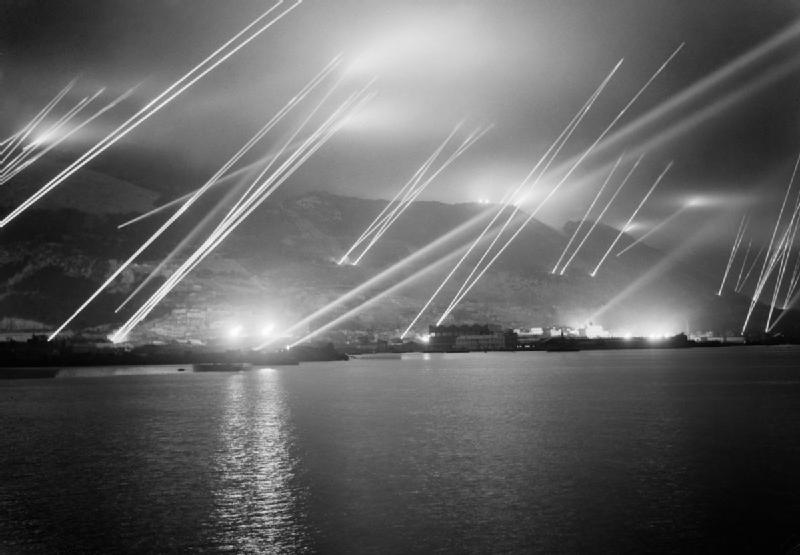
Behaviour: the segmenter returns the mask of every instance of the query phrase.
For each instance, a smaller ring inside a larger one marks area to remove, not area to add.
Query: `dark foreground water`
[[[182,551],[376,553],[449,552],[720,552],[787,553],[800,544],[800,352],[799,348],[741,348],[649,351],[416,355],[403,359],[323,363],[234,374],[221,373],[61,378],[0,383],[0,552],[159,552]]]

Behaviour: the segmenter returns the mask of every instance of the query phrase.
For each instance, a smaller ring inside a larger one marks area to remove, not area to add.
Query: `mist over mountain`
[[[207,339],[219,336],[234,323],[254,329],[266,320],[284,329],[484,211],[487,206],[471,203],[414,202],[356,267],[335,262],[387,203],[320,192],[295,194],[285,190],[273,196],[196,269],[132,332],[131,339]],[[619,257],[615,254],[634,239],[625,236],[593,279],[589,273],[618,232],[600,223],[563,277],[550,272],[578,222],[556,231],[534,219],[450,315],[448,321],[463,323],[496,323],[510,328],[558,324],[579,326],[591,321],[614,330],[638,334],[702,330],[736,333],[747,310],[748,297],[731,293],[716,297],[720,269],[691,264],[691,253],[682,259],[640,244]],[[166,217],[166,212],[120,230],[115,226],[152,207],[159,193],[94,170],[83,170],[76,178],[2,232],[0,244],[0,314],[8,323],[18,319],[51,327],[61,323]],[[214,205],[224,193],[217,191],[188,213],[73,322],[69,329],[110,331],[127,318],[203,238],[202,232],[119,314],[113,311]],[[331,329],[329,336],[345,333],[378,333],[391,336],[403,331],[452,265],[447,264],[397,290]],[[452,241],[398,271],[394,277],[366,289],[336,311],[309,323],[308,330],[319,326],[436,261],[476,236],[485,219]],[[474,255],[435,299],[414,330],[422,332],[441,315],[474,261]],[[8,207],[54,167],[44,165],[13,182],[13,193],[3,197]],[[797,333],[795,313],[781,322],[783,332]],[[753,321],[766,318],[761,306]]]

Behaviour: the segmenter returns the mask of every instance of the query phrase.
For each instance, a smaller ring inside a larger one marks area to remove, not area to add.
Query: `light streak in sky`
[[[739,293],[744,287],[753,271],[758,263],[758,261],[764,253],[766,249],[766,245],[763,245],[752,262],[741,281],[737,286],[735,292]]]
[[[86,107],[90,103],[98,97],[105,91],[105,87],[101,87],[95,94],[90,97],[85,97],[53,123],[51,126],[41,133],[27,145],[23,149],[28,150],[37,147],[46,142],[50,141],[53,135],[57,132],[76,115]]]
[[[800,152],[793,169],[779,213],[769,242],[767,248],[763,264],[756,284],[756,288],[743,324],[741,333],[744,334],[756,304],[760,296],[764,286],[774,266],[773,259],[777,259],[773,254],[773,247],[776,235],[781,223],[784,210],[795,180],[798,168],[800,164]]]
[[[548,170],[557,157],[564,146],[605,87],[622,64],[621,59],[609,73],[582,108],[545,153],[503,206],[498,209],[496,217],[500,215],[508,205],[514,204],[512,210],[493,239],[473,266],[467,277],[463,281],[454,298],[460,296],[469,282],[507,228],[515,219],[520,210],[520,203],[518,199],[524,199],[527,193],[520,194],[521,189],[537,171],[540,165],[544,163],[534,181],[528,186],[529,192],[533,190]],[[451,301],[447,311],[451,310],[454,305]],[[476,241],[481,239],[480,235]]]
[[[253,170],[261,167],[270,160],[276,157],[276,151],[270,153],[263,157],[223,176],[211,186],[213,187],[219,186],[246,175]],[[161,212],[184,201],[192,196],[196,190],[194,190],[154,208],[129,220],[117,225],[117,229],[121,229],[143,220]],[[299,144],[298,142],[289,148],[296,148]]]
[[[284,331],[284,335],[291,335],[303,328],[309,323],[326,315],[353,299],[360,297],[372,288],[384,282],[401,271],[409,268],[415,263],[424,261],[435,254],[437,250],[443,248],[480,223],[483,219],[488,218],[490,211],[484,211],[463,223],[424,246],[418,249],[403,259],[376,274],[344,294],[299,320]]]
[[[734,292],[738,292],[741,286],[745,268],[749,259],[749,255],[751,251],[752,243],[752,237],[748,243],[737,278],[734,288]]]
[[[462,125],[463,121],[458,123],[445,139],[423,163],[415,172],[412,176],[373,220],[339,260],[336,264],[341,265],[348,260],[349,255],[401,206],[422,178],[427,170],[439,155]]]
[[[643,241],[668,225],[676,219],[683,213],[692,206],[690,203],[686,203],[656,225],[654,226],[648,231],[616,254],[617,258],[618,257],[638,244],[642,243]]]
[[[328,120],[318,130],[322,135],[316,133],[309,137],[295,154],[301,156],[300,160],[294,155],[287,160],[263,185],[275,185],[272,189],[262,195],[263,190],[260,186],[251,198],[257,200],[256,204],[246,203],[241,205],[234,216],[229,213],[206,240],[139,309],[118,331],[109,338],[116,342],[123,340],[134,326],[143,319],[172,288],[200,263],[234,228],[278,186],[320,146],[330,137]],[[274,178],[287,168],[288,163],[288,170],[277,182]]]
[[[768,261],[765,259],[768,263],[760,282],[757,282],[753,297],[745,319],[741,333],[744,334],[748,323],[752,315],[755,305],[760,297],[774,270],[781,259],[781,254],[791,230],[787,228],[779,240],[771,256]]]
[[[65,135],[63,134],[54,141],[56,134],[87,106],[106,90],[102,88],[90,97],[85,97],[72,108],[58,119],[52,126],[45,131],[39,134],[35,139],[24,146],[22,151],[4,167],[0,173],[0,185],[4,184],[23,169],[33,163],[34,159],[39,159],[43,153],[59,143],[64,139]],[[35,154],[35,150],[44,144],[48,144],[47,148]]]
[[[155,306],[192,270],[210,253],[281,185],[315,152],[322,146],[338,131],[348,118],[372,98],[375,94],[367,94],[367,89],[373,84],[371,80],[368,84],[348,97],[283,163],[253,189],[246,192],[247,198],[238,203],[233,211],[228,213],[207,238],[159,288],[110,338],[114,342],[122,341],[139,322],[144,319]],[[263,173],[257,179],[261,179]]]
[[[53,149],[90,123],[108,111],[114,108],[121,102],[128,98],[140,86],[137,85],[129,89],[91,116],[77,125],[73,127],[55,141],[48,144],[47,147],[40,151],[34,156],[25,161],[12,172],[0,176],[0,185],[6,183],[19,173],[37,161]]]
[[[418,196],[433,180],[436,176],[488,130],[488,129],[476,129],[465,138],[462,143],[440,167],[433,175],[421,181],[425,174],[431,167],[455,132],[451,133],[447,140],[424,164],[416,179],[412,181],[412,185],[406,192],[400,201],[372,230],[372,238],[360,255],[353,262],[354,266],[358,264],[361,259],[390,226],[411,204]]]
[[[547,171],[573,133],[622,64],[621,59],[612,69],[584,104],[563,129],[530,171],[513,191],[506,194],[495,214],[461,257],[451,269],[401,335],[401,339],[406,336],[428,307],[465,260],[503,213],[507,207],[513,205],[513,209],[506,221],[495,235],[494,240],[484,252],[465,281],[465,284],[490,251],[498,237],[514,219],[519,210],[519,204],[528,192],[520,194],[527,185],[530,191],[536,186],[541,178]],[[529,184],[534,175],[538,176]]]
[[[237,226],[280,185],[306,160],[331,137],[340,125],[336,125],[332,128],[326,130],[322,137],[312,137],[313,141],[308,149],[303,153],[301,158],[292,165],[286,173],[277,180],[272,188],[258,198],[256,203],[239,217],[231,221],[223,234],[214,236],[213,240],[203,245],[195,253],[195,260],[189,259],[150,299],[125,325],[112,336],[111,340],[118,341],[123,339],[137,323],[147,315],[155,306],[186,274],[192,270]],[[356,112],[364,102],[368,102],[372,97],[371,95],[362,99],[356,105]],[[202,254],[197,256],[198,251]]]
[[[176,211],[125,261],[86,299],[49,337],[49,341],[54,338],[89,304],[109,285],[145,250],[160,236],[208,190],[213,184],[233,166],[263,138],[295,105],[321,82],[324,78],[336,65],[338,59],[334,59],[302,89],[300,93],[286,104],[274,115],[227,161]]]
[[[571,255],[564,264],[558,275],[563,275],[569,266],[576,257],[594,230],[599,224],[605,214],[609,209],[620,192],[639,165],[644,157],[643,153],[634,163],[613,194],[596,218],[591,226]],[[623,153],[612,168],[612,172],[615,170],[625,156],[625,153]]]
[[[777,303],[778,296],[781,289],[792,250],[798,229],[798,211],[800,211],[800,191],[797,196],[797,201],[791,218],[787,226],[787,232],[786,239],[782,246],[782,251],[781,260],[770,306],[768,313],[765,331],[767,332],[771,331],[771,318]]]
[[[137,127],[202,78],[268,29],[300,4],[301,0],[297,1],[264,24],[260,23],[284,2],[279,0],[278,2],[190,70],[100,141],[48,182],[0,221],[0,229],[6,225],[61,183],[104,151]],[[256,25],[261,25],[238,44],[228,49],[236,41]]]
[[[800,278],[800,252],[798,252],[797,257],[790,281],[787,289],[787,293],[783,305],[784,309],[786,309],[789,298],[792,296],[795,289]],[[797,213],[800,208],[800,192],[798,192],[798,204],[795,209],[796,213],[795,228],[793,232],[789,247],[789,251],[794,245],[796,236],[800,227],[800,217]],[[790,252],[787,252],[787,257],[791,256]]]
[[[463,288],[463,292],[452,300],[449,307],[436,323],[441,323],[463,297],[468,293],[503,252],[524,229],[544,205],[559,189],[563,185],[582,162],[587,158],[650,85],[662,72],[683,47],[685,43],[681,43],[668,57],[620,111],[587,149],[583,152],[569,169],[510,237],[469,284]]]
[[[296,106],[301,102],[315,89],[340,65],[341,56],[337,55],[294,96],[274,116],[245,146],[236,158],[224,166],[201,188],[183,197],[193,198],[210,188],[230,179],[233,175],[245,175],[252,180],[248,188],[223,218],[223,222],[234,212],[273,165],[287,150],[292,148],[297,136],[330,96],[337,89],[341,82],[341,77],[331,86],[279,149],[263,157],[258,161],[231,173],[226,173],[245,154]],[[115,313],[119,311],[153,279],[202,229],[223,205],[217,205],[194,228],[158,265],[150,274],[116,309]],[[261,169],[259,173],[253,178],[255,168]],[[147,215],[155,212],[151,211]]]
[[[589,206],[583,216],[578,223],[572,235],[562,251],[554,266],[551,271],[551,274],[555,274],[558,268],[581,230],[583,224],[587,221],[589,216],[602,194],[618,166],[623,156],[620,157],[607,175]]]
[[[73,79],[49,102],[36,115],[29,123],[24,126],[4,148],[0,152],[0,166],[4,165],[6,161],[25,140],[31,133],[74,86],[77,80]]]
[[[221,202],[215,204],[212,208],[176,246],[164,257],[148,275],[125,299],[113,312],[117,313],[123,308],[164,270],[200,233],[232,200],[237,193],[241,193],[240,188],[248,181],[254,179],[259,168],[255,167],[255,164],[250,164],[244,168],[248,171],[244,173],[234,172],[214,183],[218,185],[234,174],[239,174],[241,179],[229,190]],[[275,156],[263,157],[258,163],[262,166]]]
[[[700,231],[690,235],[679,245],[660,259],[642,275],[638,277],[630,283],[621,291],[587,318],[586,322],[596,322],[606,312],[655,279],[662,278],[671,267],[679,261],[681,257],[690,252],[705,239],[710,232],[720,225],[720,220],[726,216],[722,216],[707,222]]]
[[[651,152],[685,134],[701,124],[719,115],[767,87],[796,72],[800,64],[800,57],[795,57],[787,61],[766,70],[753,79],[707,105],[691,113],[649,138],[633,145],[628,151],[627,157],[632,157],[645,152]],[[592,182],[612,164],[608,163],[601,165],[596,169],[575,182],[574,186],[580,188],[584,183]],[[600,144],[605,145],[607,140]]]
[[[637,118],[614,133],[602,144],[598,150],[608,150],[653,123],[708,92],[728,79],[733,77],[752,66],[760,67],[763,63],[763,58],[794,40],[800,35],[800,20],[797,20],[778,33],[750,49],[711,73],[705,76]],[[652,150],[652,146],[647,146],[645,150]],[[638,154],[638,150],[632,152],[632,156]]]
[[[342,83],[344,76],[340,76],[326,91],[323,95],[306,115],[300,123],[279,148],[277,154],[265,165],[240,198],[229,210],[217,227],[221,229],[235,219],[236,215],[241,213],[240,209],[245,209],[248,203],[252,204],[259,195],[269,187],[271,177],[259,185],[260,180],[265,177],[278,158],[286,152],[304,128],[318,112],[326,102]],[[284,165],[289,161],[304,156],[302,149],[304,144],[313,146],[318,137],[322,137],[328,130],[328,126],[333,127],[340,113],[349,109],[352,103],[357,101],[374,82],[374,78],[359,91],[352,94],[328,119],[319,129],[296,150],[290,155]],[[271,194],[274,188],[266,194]]]
[[[772,316],[777,303],[778,296],[781,289],[791,249],[791,241],[786,241],[782,246],[781,253],[781,259],[778,265],[778,272],[774,286],[773,294],[768,311],[765,327],[765,332],[770,332],[772,328],[771,326]]]
[[[37,147],[44,143],[49,141],[56,132],[78,112],[86,105],[102,93],[105,90],[102,88],[90,98],[84,97],[57,120],[47,129],[39,133],[27,144],[23,146],[23,151],[28,151]]]
[[[5,145],[16,138],[18,135],[18,133],[15,133],[10,136],[0,141],[0,146]]]
[[[60,127],[67,120],[73,115],[89,101],[88,97],[84,97],[72,108],[65,114],[60,117],[55,123],[45,130],[37,134],[36,138],[30,140],[27,144],[21,145],[21,148],[14,157],[7,161],[4,166],[0,169],[0,175],[8,173],[12,171],[23,162],[32,155],[33,151],[43,143],[49,140]]]
[[[800,32],[800,21],[779,35],[762,44],[639,117],[602,141],[597,149],[606,150],[672,110],[691,100],[763,57],[766,52],[773,50]],[[795,59],[781,64],[749,83],[691,114],[629,151],[628,156],[636,156],[681,136],[703,122],[719,114],[758,91],[795,71],[799,61]],[[443,236],[431,242],[357,287],[306,317],[293,326],[293,332],[325,314],[417,261],[457,238],[491,215],[496,208],[491,208],[478,214]],[[746,273],[742,283],[742,287],[747,283],[766,246],[763,246]],[[584,240],[561,271],[562,275],[583,246]],[[557,173],[569,165],[566,161],[553,171]],[[601,170],[607,171],[610,164]],[[596,221],[591,230],[600,222]]]
[[[794,306],[800,297],[800,292],[797,291],[800,280],[800,254],[795,263],[795,265],[787,291],[786,297],[783,304],[783,311],[777,316],[775,320],[767,331],[771,331],[788,312],[790,308]],[[795,229],[795,234],[797,230]]]
[[[788,309],[790,300],[794,293],[800,280],[800,255],[796,259],[796,260],[785,299],[783,305],[784,310]]]
[[[614,247],[628,228],[635,217],[640,210],[671,167],[673,163],[669,162],[642,199],[625,224],[621,228],[619,232],[607,250],[594,269],[590,274],[590,276],[595,277],[599,269]]]
[[[466,244],[460,248],[453,251],[425,266],[411,275],[381,292],[373,296],[367,300],[327,323],[308,333],[299,339],[291,343],[288,347],[292,348],[304,342],[309,340],[330,329],[334,326],[361,312],[391,294],[413,283],[423,277],[437,270],[441,267],[450,262],[463,253],[466,248]],[[256,349],[263,349],[272,343],[272,340],[256,347]]]
[[[724,286],[734,261],[740,245],[746,231],[747,214],[741,219],[731,250],[718,292],[717,291],[717,296],[721,296]]]
[[[429,176],[411,192],[409,197],[404,204],[399,206],[397,210],[386,219],[374,233],[372,238],[359,256],[353,262],[354,266],[358,264],[364,256],[394,222],[413,202],[437,176],[484,135],[490,129],[490,125],[484,127],[475,129],[450,156],[442,163],[438,169]]]

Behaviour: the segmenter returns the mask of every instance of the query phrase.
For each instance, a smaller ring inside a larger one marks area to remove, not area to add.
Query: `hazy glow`
[[[471,43],[463,30],[447,21],[438,20],[424,22],[416,21],[411,24],[404,24],[393,29],[383,30],[380,36],[368,41],[347,68],[348,73],[357,75],[383,73],[418,73],[462,67],[471,62],[471,54],[478,54],[480,47]]]
[[[31,165],[61,143],[76,134],[82,129],[99,117],[116,106],[121,102],[129,97],[138,88],[138,84],[128,90],[85,120],[68,131],[35,155],[9,171],[4,171],[0,179],[0,185],[4,184],[26,168]],[[103,88],[92,97],[87,100],[86,104],[90,103],[97,96],[103,91]]]
[[[600,321],[603,315],[650,282],[662,276],[673,266],[680,261],[681,257],[689,252],[707,238],[708,234],[714,231],[719,224],[721,219],[727,217],[723,214],[723,217],[708,221],[699,231],[689,235],[685,241],[666,255],[645,273],[629,283],[625,288],[587,318],[587,322],[595,322]]]
[[[272,337],[276,327],[273,322],[268,322],[263,325],[261,329],[261,334],[263,338],[267,338]]]
[[[227,330],[227,337],[230,339],[236,339],[240,338],[244,330],[243,326],[239,325],[235,325]]]

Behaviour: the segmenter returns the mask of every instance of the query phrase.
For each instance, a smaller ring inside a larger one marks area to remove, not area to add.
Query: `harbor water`
[[[800,349],[796,347],[734,347],[662,350],[404,355],[402,359],[356,360],[236,372],[62,375],[53,379],[0,381],[0,553],[114,552],[423,553],[442,552],[638,553],[721,552],[790,553],[800,545]]]

